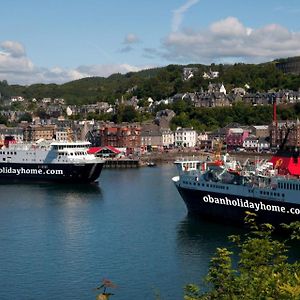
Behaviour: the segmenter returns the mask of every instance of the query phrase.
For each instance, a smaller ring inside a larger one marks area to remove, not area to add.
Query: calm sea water
[[[115,170],[103,170],[98,184],[80,186],[45,184],[22,184],[0,185],[0,300],[27,299],[94,299],[97,293],[94,289],[104,277],[111,280],[117,285],[112,300],[147,299],[155,299],[158,294],[161,300],[170,300],[183,299],[183,286],[188,283],[199,283],[207,271],[210,258],[214,254],[216,247],[228,245],[227,235],[236,233],[236,229],[220,225],[207,223],[187,217],[186,208],[170,178],[176,174],[175,167],[171,164],[150,168]]]

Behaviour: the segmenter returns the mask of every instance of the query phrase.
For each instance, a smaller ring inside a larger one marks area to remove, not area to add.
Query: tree
[[[46,109],[40,108],[39,108],[35,111],[35,115],[36,115],[41,119],[49,119],[50,116],[49,115],[45,110]]]
[[[273,239],[271,235],[274,229],[271,224],[263,224],[259,226],[255,224],[255,217],[253,213],[248,213],[246,220],[251,226],[251,232],[247,234],[242,238],[241,236],[231,236],[230,238],[239,251],[238,256],[239,258],[237,268],[233,268],[232,257],[235,251],[231,251],[226,248],[217,248],[216,254],[211,260],[210,266],[206,280],[208,284],[208,292],[201,292],[198,286],[191,284],[186,286],[184,300],[205,300],[214,299],[218,300],[237,299],[253,300],[258,299],[300,299],[300,261],[290,262],[287,255],[288,251],[287,240],[284,241]],[[284,227],[292,230],[291,239],[300,239],[300,222],[295,222]]]
[[[173,107],[172,107],[176,114],[179,114],[187,111],[188,107],[188,103],[185,100],[181,99],[173,103]]]
[[[134,122],[139,121],[140,117],[139,113],[131,106],[126,106],[122,104],[120,105],[119,106],[117,112],[113,119],[113,121],[117,123],[126,122]]]
[[[22,114],[18,120],[19,123],[23,121],[32,122],[32,117],[30,113],[26,112],[23,114]]]
[[[6,116],[0,115],[0,124],[2,124],[7,125],[8,121],[8,120]]]

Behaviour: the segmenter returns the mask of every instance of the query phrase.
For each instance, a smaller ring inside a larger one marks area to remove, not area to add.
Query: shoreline
[[[145,165],[149,162],[153,162],[158,164],[169,163],[173,163],[176,159],[183,158],[193,158],[201,160],[205,160],[209,156],[213,161],[215,158],[215,154],[213,153],[201,151],[177,151],[175,152],[153,152],[145,154],[140,157],[140,161],[141,165]],[[238,153],[234,152],[227,152],[230,156],[240,161],[244,161],[249,158],[250,160],[254,160],[258,157],[262,159],[270,159],[272,156],[272,154],[245,152]]]

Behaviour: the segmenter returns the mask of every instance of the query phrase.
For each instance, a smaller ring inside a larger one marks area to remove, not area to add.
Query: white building
[[[20,96],[12,96],[11,98],[11,102],[23,102],[25,100],[24,97]]]
[[[170,129],[166,129],[161,131],[162,133],[162,142],[164,147],[171,147],[169,146],[174,145],[174,134]]]
[[[224,93],[226,96],[226,90],[223,84],[223,82],[220,88],[220,93]]]
[[[179,146],[186,147],[195,147],[195,146],[197,142],[197,135],[196,131],[191,128],[177,128],[176,132],[175,130],[174,140],[175,146],[181,147]]]
[[[258,147],[258,138],[255,136],[250,136],[244,140],[243,144],[243,148],[247,151],[257,151]]]
[[[267,138],[259,138],[258,141],[258,152],[262,152],[270,150],[270,143]]]
[[[214,79],[219,77],[219,72],[217,71],[213,71],[209,70],[209,72],[204,72],[203,74],[203,78],[206,79]]]
[[[68,141],[68,139],[69,135],[67,131],[56,131],[56,140],[59,141]]]
[[[208,140],[208,133],[207,132],[203,132],[198,134],[198,139],[197,137],[198,141],[200,141]]]
[[[184,68],[183,71],[183,78],[184,80],[188,80],[192,78],[197,71],[198,73],[198,68],[196,67],[194,68]]]
[[[261,152],[268,151],[270,148],[270,143],[267,139],[262,137],[260,138],[259,138],[255,136],[251,136],[247,138],[246,138],[243,143],[243,147],[246,151],[250,151]]]

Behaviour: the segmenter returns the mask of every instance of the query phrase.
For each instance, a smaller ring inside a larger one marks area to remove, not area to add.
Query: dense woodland
[[[223,82],[228,92],[235,87],[243,87],[247,83],[250,87],[249,92],[279,91],[283,89],[298,90],[300,86],[300,76],[283,73],[277,69],[274,62],[256,64],[213,65],[190,65],[186,66],[174,65],[135,72],[131,72],[124,75],[114,74],[107,78],[97,77],[86,78],[62,84],[34,84],[29,86],[11,85],[5,81],[0,82],[1,100],[16,95],[30,99],[34,98],[41,99],[46,97],[55,98],[64,98],[67,104],[75,104],[80,105],[102,101],[114,104],[117,99],[129,99],[133,96],[139,97],[141,106],[146,105],[146,99],[150,97],[155,100],[165,99],[178,93],[193,92],[207,89],[209,82]],[[141,121],[152,118],[156,111],[166,108],[174,109],[176,116],[172,121],[172,126],[193,127],[198,130],[211,130],[225,125],[232,122],[237,122],[243,125],[256,124],[269,124],[272,119],[272,106],[252,106],[241,103],[236,103],[232,107],[218,108],[194,108],[192,104],[186,101],[178,101],[171,105],[159,105],[152,114],[135,112],[131,107],[119,106],[116,114],[88,115],[84,117],[105,120],[111,120],[116,122],[129,121]],[[297,119],[300,115],[300,104],[282,106],[278,108],[279,118],[284,120],[289,119]],[[199,71],[190,80],[184,81],[182,77],[184,67],[197,67]],[[211,80],[204,80],[202,74],[210,70],[219,71],[219,78]],[[35,114],[45,114],[35,107],[31,107]],[[2,123],[6,123],[5,118],[1,117]]]

